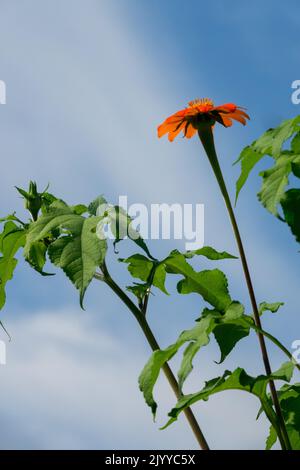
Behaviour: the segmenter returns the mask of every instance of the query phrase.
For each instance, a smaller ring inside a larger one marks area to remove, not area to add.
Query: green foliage
[[[231,302],[231,299],[228,290],[228,285],[226,277],[223,272],[217,269],[211,270],[207,270],[196,272],[190,264],[186,260],[185,256],[177,252],[172,252],[169,257],[164,260],[166,271],[173,274],[179,274],[184,277],[177,285],[177,289],[179,293],[184,294],[192,293],[192,292],[200,294],[204,300],[220,311],[225,311]]]
[[[154,351],[139,377],[140,388],[155,417],[157,406],[153,393],[159,374],[169,360],[183,348],[183,353],[177,374],[180,398],[169,414],[170,418],[166,426],[172,423],[190,405],[200,400],[207,400],[211,395],[227,390],[241,390],[253,394],[260,400],[261,408],[271,423],[270,433],[267,439],[267,448],[271,448],[277,440],[278,427],[275,413],[266,390],[270,379],[290,382],[295,365],[291,360],[291,353],[276,338],[256,326],[252,316],[245,314],[243,305],[230,297],[226,275],[219,268],[196,270],[190,263],[195,256],[202,256],[211,261],[217,261],[237,258],[225,251],[220,252],[209,246],[183,253],[173,250],[165,259],[157,260],[152,256],[144,240],[133,227],[132,220],[122,208],[107,203],[103,196],[99,196],[90,205],[78,204],[70,206],[47,191],[39,193],[35,182],[30,182],[28,191],[17,188],[25,200],[25,206],[31,217],[29,222],[23,223],[14,213],[0,220],[4,225],[0,238],[0,310],[5,304],[5,285],[12,277],[17,263],[16,254],[21,247],[26,260],[40,275],[50,275],[43,270],[48,257],[52,264],[62,269],[79,292],[82,308],[85,291],[94,277],[116,288],[115,292],[123,299],[125,295],[111,278],[106,267],[107,240],[105,234],[108,228],[115,237],[114,246],[126,237],[143,251],[118,260],[126,264],[131,277],[139,281],[126,288],[137,297],[138,303],[131,308],[141,325],[144,321],[150,292],[153,286],[167,295],[166,278],[176,276],[178,294],[198,294],[205,303],[201,316],[192,328],[181,333],[176,341],[164,349]],[[275,161],[275,167],[263,173],[263,186],[259,196],[264,205],[274,214],[280,203],[282,207],[285,219],[296,237],[300,240],[300,227],[295,216],[299,208],[300,190],[290,190],[284,194],[289,174],[300,175],[300,144],[299,119],[284,122],[278,129],[269,131],[244,151],[241,157],[242,173],[237,186],[237,195],[256,162],[266,154],[271,155]],[[184,385],[192,370],[196,355],[214,337],[220,350],[219,364],[224,361],[240,340],[248,336],[251,330],[259,331],[266,336],[286,354],[290,360],[269,377],[265,376],[251,377],[241,367],[232,372],[226,370],[223,375],[207,382],[201,391],[187,395],[183,394]],[[292,446],[298,449],[300,436],[298,415],[300,384],[286,385],[281,389],[280,399]],[[277,312],[282,302],[271,303],[263,302],[258,306],[260,316],[266,311]],[[296,132],[289,151],[282,150],[283,143]],[[133,301],[125,297],[125,304],[131,306]]]
[[[270,129],[259,138],[241,152],[239,159],[236,161],[241,163],[241,173],[236,185],[236,200],[250,173],[254,167],[263,157],[268,156],[273,159],[273,165],[268,169],[259,173],[263,180],[261,188],[258,194],[258,199],[269,212],[288,224],[297,241],[300,242],[300,231],[299,214],[300,202],[300,189],[292,189],[286,190],[289,183],[290,174],[300,178],[300,116],[284,121],[276,129]],[[290,150],[284,148],[288,143],[291,137]],[[284,219],[279,212],[279,208],[282,208]]]
[[[289,226],[293,234],[296,238],[296,241],[300,243],[300,189],[289,189],[285,194],[281,201],[281,205],[283,210],[284,216],[286,222]]]
[[[279,309],[280,307],[284,305],[284,303],[283,302],[279,302],[271,303],[263,302],[259,304],[259,314],[262,315],[265,311],[269,311],[273,313],[276,313]]]
[[[103,262],[106,251],[106,240],[100,239],[96,232],[97,225],[101,218],[94,216],[86,218],[78,214],[64,202],[56,200],[49,207],[48,212],[39,217],[38,220],[30,225],[24,250],[25,257],[29,260],[32,258],[32,251],[41,240],[50,240],[48,248],[49,258],[53,264],[63,269],[66,275],[80,292],[80,305],[82,305],[85,292],[93,277],[98,266]],[[53,241],[51,239],[53,230],[59,230],[61,235],[60,237]]]
[[[257,330],[252,316],[244,314],[244,309],[243,305],[236,301],[232,301],[224,313],[214,309],[204,309],[201,316],[197,321],[197,325],[190,330],[182,332],[175,343],[163,350],[155,351],[148,361],[140,375],[139,382],[140,388],[144,396],[146,402],[150,407],[155,416],[157,405],[152,394],[162,366],[175,355],[183,345],[187,343],[178,373],[180,391],[182,391],[183,384],[193,368],[193,360],[196,354],[201,348],[209,343],[210,335],[213,334],[220,348],[221,356],[219,363],[222,363],[240,340],[248,336],[251,329]],[[294,367],[293,363],[290,361],[283,365],[279,372],[273,375],[277,377],[289,377]],[[278,302],[270,304],[264,302],[260,304],[260,314],[267,310],[276,312],[282,304]]]
[[[176,421],[180,413],[184,411],[188,407],[197,402],[202,400],[206,401],[213,395],[228,390],[240,390],[251,394],[257,397],[260,401],[262,408],[266,413],[270,421],[276,426],[276,422],[273,411],[269,403],[269,399],[266,392],[268,383],[271,379],[276,380],[283,380],[289,382],[291,378],[290,368],[288,370],[285,363],[284,367],[270,376],[261,375],[256,377],[253,377],[247,374],[245,370],[239,367],[233,372],[226,370],[222,376],[212,379],[205,383],[203,389],[195,393],[181,396],[178,401],[169,414],[170,419],[164,427],[165,428],[175,421]]]
[[[300,412],[299,414],[300,406],[300,383],[296,383],[292,385],[284,384],[279,392],[279,399],[283,414],[284,419],[286,423],[287,430],[291,444],[293,450],[300,450]],[[276,430],[273,425],[271,425],[269,435],[266,442],[266,448],[267,450],[271,449],[276,442],[277,438]]]
[[[151,259],[141,254],[135,254],[126,259],[118,259],[120,261],[128,264],[128,270],[132,276],[146,282],[143,284],[136,284],[133,286],[128,286],[127,289],[134,293],[138,298],[142,298],[143,296],[152,285],[156,287],[166,294],[168,293],[165,287],[166,274],[181,274],[185,278],[177,284],[178,292],[183,294],[193,292],[199,293],[203,298],[214,306],[221,309],[225,308],[231,302],[227,287],[227,281],[225,275],[219,270],[196,272],[186,260],[200,255],[212,260],[235,259],[236,257],[226,252],[219,252],[212,248],[207,246],[197,250],[181,253],[177,250],[173,250],[168,257],[161,261]]]
[[[210,260],[216,260],[233,259],[237,259],[237,257],[233,255],[232,255],[225,251],[221,252],[219,252],[213,248],[208,246],[205,246],[197,250],[189,251],[182,254],[187,258],[191,258],[195,256],[203,256]],[[176,254],[176,251],[172,252]]]
[[[236,186],[236,194],[235,201],[236,203],[240,192],[247,180],[250,173],[257,163],[263,158],[264,154],[260,153],[254,148],[253,143],[252,146],[248,146],[243,149],[238,159],[235,163],[240,162],[241,166],[241,173],[237,181]]]
[[[263,177],[263,182],[261,190],[258,194],[258,197],[263,206],[274,215],[279,216],[277,209],[283,198],[288,181],[288,177],[292,171],[292,164],[300,164],[300,155],[296,154],[296,155],[291,152],[282,152],[275,162],[274,166],[268,170],[264,171],[259,174]]]
[[[5,303],[6,297],[5,291],[6,283],[11,280],[13,276],[14,270],[17,264],[17,260],[15,256],[19,249],[24,245],[25,241],[26,231],[18,226],[13,221],[9,221],[5,223],[3,231],[0,235],[0,252],[2,255],[0,258],[0,309],[2,309]]]
[[[161,369],[165,363],[171,359],[179,350],[183,345],[187,343],[186,347],[178,374],[180,390],[193,367],[192,363],[196,354],[201,348],[209,343],[210,334],[213,332],[219,345],[221,353],[221,363],[227,356],[239,340],[248,335],[253,322],[252,318],[245,315],[243,306],[234,300],[228,307],[227,311],[223,314],[215,309],[211,310],[205,308],[202,313],[202,316],[197,320],[196,325],[192,329],[182,332],[176,342],[167,347],[166,349],[154,352],[145,366],[140,376],[139,381],[140,388],[144,395],[145,401],[151,408],[154,415],[157,406],[153,397],[153,390]]]
[[[106,227],[110,227],[112,233],[115,238],[114,246],[127,237],[128,237],[133,241],[152,259],[154,259],[150,253],[145,242],[138,232],[133,227],[131,218],[124,209],[118,206],[114,206],[107,203],[103,196],[99,196],[89,205],[88,209],[91,214],[94,215],[100,216],[100,221],[99,226],[104,233]]]
[[[159,375],[160,371],[166,362],[170,360],[183,344],[190,343],[185,353],[180,370],[180,381],[182,386],[184,380],[187,376],[192,367],[191,362],[196,352],[203,346],[209,342],[209,334],[211,330],[211,326],[213,322],[212,318],[208,316],[208,317],[199,322],[193,329],[182,332],[177,341],[164,350],[158,350],[154,352],[145,366],[139,378],[139,382],[140,388],[143,393],[146,402],[150,407],[154,416],[156,411],[157,405],[153,397],[153,389]]]
[[[50,273],[47,273],[43,271],[44,266],[46,262],[47,244],[43,241],[38,240],[40,241],[33,242],[30,246],[28,250],[28,252],[26,256],[26,260],[30,265],[32,267],[43,276],[52,275],[54,274]]]

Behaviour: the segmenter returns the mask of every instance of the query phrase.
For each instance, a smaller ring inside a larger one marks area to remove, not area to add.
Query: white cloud
[[[1,419],[6,425],[2,427],[1,448],[37,448],[41,449],[58,448],[171,448],[196,448],[196,444],[184,418],[165,431],[159,431],[157,423],[153,423],[148,409],[144,403],[137,385],[137,377],[148,355],[148,350],[136,350],[134,344],[128,344],[124,338],[112,336],[96,324],[92,314],[77,315],[71,311],[44,311],[25,318],[19,317],[11,322],[10,329],[13,333],[13,341],[7,345],[7,365],[1,367],[1,392],[0,411]],[[245,395],[228,393],[221,397],[217,397],[197,407],[199,418],[214,448],[254,448],[261,445],[266,428],[254,420],[258,404]],[[158,422],[163,423],[174,399],[165,380],[162,376],[156,391],[160,411]],[[199,372],[195,372],[194,378],[189,384],[196,390],[200,385],[197,379]],[[243,421],[243,433],[240,428]]]

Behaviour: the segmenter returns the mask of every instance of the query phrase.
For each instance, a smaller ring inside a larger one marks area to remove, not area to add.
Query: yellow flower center
[[[198,107],[199,105],[203,106],[204,105],[214,106],[214,104],[212,100],[208,98],[203,98],[199,99],[200,98],[193,100],[188,103],[190,107]]]

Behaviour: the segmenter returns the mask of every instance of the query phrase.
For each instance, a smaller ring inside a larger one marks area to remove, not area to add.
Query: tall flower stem
[[[140,310],[126,294],[116,283],[109,274],[106,264],[104,263],[101,267],[103,275],[102,279],[114,292],[130,310],[136,319],[142,330],[150,346],[153,351],[159,350],[160,348],[152,331],[146,319],[144,312]],[[190,407],[184,410],[184,412],[190,426],[201,449],[204,450],[210,450],[208,444],[202,431]],[[177,381],[169,365],[166,363],[163,367],[163,371],[177,399],[180,399],[180,393]],[[101,277],[94,276],[99,279]]]
[[[252,282],[244,249],[238,226],[227,189],[218,159],[215,148],[211,123],[202,122],[198,129],[198,134],[210,162],[225,202],[238,248],[242,265],[247,286],[252,306],[255,323],[258,329],[262,330],[262,326],[256,300]],[[282,449],[286,450],[290,450],[291,446],[275,386],[274,382],[272,379],[269,383],[273,403],[277,416],[279,427],[278,437],[280,441]],[[265,370],[267,375],[271,375],[272,373],[270,362],[263,334],[259,330],[257,333],[258,338]]]

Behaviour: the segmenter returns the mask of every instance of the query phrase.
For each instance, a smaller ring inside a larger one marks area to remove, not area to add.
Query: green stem
[[[255,325],[252,326],[252,327],[255,331],[259,332],[266,337],[278,347],[291,361],[300,372],[300,364],[297,363],[288,349],[275,337],[271,334],[260,328]]]
[[[154,262],[148,279],[147,282],[149,284],[149,288],[145,296],[141,306],[141,310],[144,315],[145,316],[146,316],[148,305],[149,299],[151,292],[151,290],[157,266],[156,262],[155,264]]]
[[[150,346],[153,351],[159,350],[160,348],[153,333],[148,324],[144,314],[115,282],[111,277],[104,262],[101,266],[103,274],[103,280],[125,304],[133,314],[140,326]],[[187,408],[184,412],[191,428],[202,450],[210,450],[204,435],[191,409]],[[163,367],[163,371],[177,399],[180,399],[180,393],[177,381],[172,371],[166,362]],[[101,279],[97,276],[98,279]]]
[[[239,251],[243,269],[246,282],[252,306],[255,323],[259,329],[262,329],[261,322],[249,269],[243,245],[238,226],[227,189],[215,149],[212,127],[210,123],[202,123],[198,131],[199,136],[213,170],[224,199],[231,223]],[[280,430],[278,435],[283,450],[291,449],[289,438],[283,416],[274,382],[272,379],[269,383],[273,403],[275,408]],[[266,346],[263,334],[259,331],[257,332],[265,370],[267,375],[271,375],[272,372]]]

